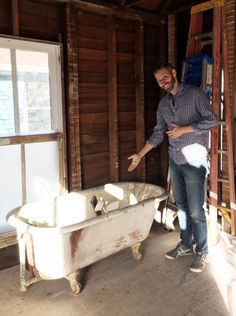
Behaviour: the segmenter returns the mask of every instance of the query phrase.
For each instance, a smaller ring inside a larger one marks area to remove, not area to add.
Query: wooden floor
[[[0,282],[1,286],[0,297],[0,316],[14,316],[18,315],[27,316],[137,316],[187,316],[198,315],[202,316],[221,315],[236,315],[236,311],[233,306],[236,302],[235,292],[236,284],[235,267],[231,272],[230,278],[227,271],[222,268],[222,261],[224,257],[221,251],[223,245],[218,245],[213,248],[209,257],[209,262],[206,269],[203,273],[193,273],[188,270],[193,257],[189,256],[178,260],[168,260],[164,258],[164,253],[177,245],[179,233],[165,231],[159,224],[154,224],[149,237],[142,243],[143,260],[139,263],[134,262],[130,251],[127,249],[98,262],[85,269],[82,276],[83,290],[78,296],[72,294],[68,281],[64,279],[46,281],[42,281],[29,287],[27,291],[23,293],[19,291],[19,265],[0,272]],[[231,262],[225,257],[227,266],[236,267],[231,256]]]
[[[13,245],[8,247],[2,248],[0,250],[0,271],[11,267],[18,264],[19,262],[18,249],[18,245]]]

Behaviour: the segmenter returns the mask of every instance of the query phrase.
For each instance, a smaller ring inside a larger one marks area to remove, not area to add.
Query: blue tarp
[[[208,64],[213,64],[213,59],[206,54],[202,54],[197,56],[187,57],[183,60],[186,64],[186,68],[187,70],[185,74],[184,73],[183,83],[197,86],[201,87],[202,73],[202,69],[203,61],[206,60]],[[207,97],[210,98],[211,96],[211,90],[210,88],[210,92],[209,89],[206,92]]]

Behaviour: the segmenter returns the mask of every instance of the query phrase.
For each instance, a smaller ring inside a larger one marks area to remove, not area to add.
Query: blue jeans
[[[189,248],[195,243],[196,245],[196,252],[203,253],[208,253],[207,238],[207,229],[204,205],[205,199],[205,191],[204,186],[206,174],[206,169],[205,166],[195,167],[187,163],[178,166],[174,161],[170,159],[169,162],[171,182],[174,198],[177,206],[180,229],[180,233],[181,243],[185,246]]]

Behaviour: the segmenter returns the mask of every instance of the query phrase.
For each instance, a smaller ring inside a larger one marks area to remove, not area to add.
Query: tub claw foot
[[[70,273],[72,274],[67,275],[66,278],[70,283],[71,288],[73,293],[77,295],[80,293],[81,289],[81,285],[79,281],[77,279],[79,275],[79,270],[75,270],[77,271]]]
[[[142,254],[139,250],[141,244],[140,242],[136,244],[131,246],[132,253],[133,257],[135,260],[135,261],[139,262],[142,258]]]

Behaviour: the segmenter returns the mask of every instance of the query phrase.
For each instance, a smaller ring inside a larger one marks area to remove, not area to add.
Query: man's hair
[[[174,69],[176,68],[171,64],[167,62],[162,62],[158,64],[154,67],[153,72],[154,74],[158,72],[157,71],[161,70],[162,69],[166,69],[170,72]]]

